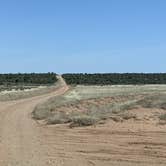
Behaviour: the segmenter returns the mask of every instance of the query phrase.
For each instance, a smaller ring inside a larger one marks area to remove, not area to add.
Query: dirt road
[[[71,129],[64,125],[50,126],[41,125],[31,118],[31,113],[34,107],[39,103],[44,101],[53,96],[63,94],[68,88],[65,84],[57,91],[48,94],[27,99],[17,100],[19,101],[4,102],[0,103],[0,166],[96,166],[148,166],[166,166],[166,126],[158,126],[150,120],[148,121],[139,121],[135,122],[131,121],[127,121],[122,123],[109,122],[105,124],[94,127],[77,128]],[[142,110],[141,115],[145,114],[150,117],[150,111],[146,110]]]
[[[0,102],[0,166],[44,166],[49,165],[49,159],[47,159],[47,152],[43,151],[42,144],[42,138],[43,140],[42,133],[41,129],[42,127],[38,123],[31,118],[31,113],[36,105],[40,103],[41,102],[43,102],[53,96],[60,95],[64,93],[68,90],[67,86],[61,78],[62,85],[63,86],[54,92],[40,96],[15,101],[5,102]]]

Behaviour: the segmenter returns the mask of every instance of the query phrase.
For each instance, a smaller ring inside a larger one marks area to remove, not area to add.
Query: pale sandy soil
[[[48,126],[43,128],[43,131],[45,131],[43,145],[48,152],[48,156],[50,157],[50,163],[55,163],[51,165],[66,166],[74,166],[72,165],[85,166],[124,166],[165,166],[166,164],[166,126],[158,125],[158,119],[153,115],[155,114],[157,115],[163,111],[161,110],[140,109],[132,111],[137,114],[138,120],[131,120],[117,123],[109,120],[106,124],[89,127],[78,128],[70,129],[68,127],[60,125],[55,127],[56,126]]]
[[[28,92],[37,90],[41,90],[45,88],[47,88],[47,86],[39,86],[37,87],[28,89],[20,90],[13,89],[11,90],[5,90],[0,92],[0,94],[7,94],[19,92]]]
[[[40,96],[21,100],[0,103],[0,166],[138,166],[166,166],[166,126],[157,124],[158,122],[157,115],[161,113],[163,110],[151,109],[142,109],[132,110],[136,115],[137,113],[138,120],[130,120],[116,123],[110,120],[105,124],[90,127],[76,128],[71,129],[65,125],[47,126],[41,124],[35,121],[31,118],[31,113],[37,104],[44,101],[53,96],[63,94],[68,88],[64,82],[64,86],[54,92]]]

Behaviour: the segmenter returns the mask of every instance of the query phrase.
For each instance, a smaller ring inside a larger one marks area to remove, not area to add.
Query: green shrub
[[[165,121],[166,121],[166,113],[159,116],[159,118],[160,120]]]

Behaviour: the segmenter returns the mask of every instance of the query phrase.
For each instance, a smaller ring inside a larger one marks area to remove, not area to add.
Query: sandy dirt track
[[[69,129],[66,125],[46,126],[38,123],[31,118],[31,113],[34,107],[39,103],[44,101],[53,96],[63,94],[68,88],[64,82],[64,86],[58,90],[52,93],[27,99],[17,100],[19,101],[4,102],[0,103],[0,166],[96,166],[148,166],[166,166],[166,127],[157,125],[154,123],[155,119],[148,118],[140,121],[127,121],[122,123],[118,123],[111,121],[105,124],[91,127]],[[145,114],[145,117],[151,117],[151,110],[139,110],[140,117]],[[159,110],[152,110],[157,112]]]
[[[43,151],[42,144],[42,138],[43,140],[41,126],[35,121],[31,118],[31,113],[36,105],[40,103],[41,102],[43,102],[51,97],[65,93],[68,89],[67,85],[66,85],[62,79],[61,79],[63,86],[54,92],[40,96],[15,101],[5,102],[0,102],[0,166],[44,166],[48,165],[49,159],[47,159],[47,152]]]

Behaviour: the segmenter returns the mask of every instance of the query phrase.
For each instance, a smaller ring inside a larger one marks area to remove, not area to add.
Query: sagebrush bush
[[[145,97],[144,99],[138,101],[137,104],[143,107],[148,108],[153,108],[166,109],[166,94],[157,94],[157,95]]]
[[[40,107],[36,107],[32,113],[32,117],[35,119],[40,120],[45,119],[51,115],[51,114],[50,110],[43,107],[38,108]]]
[[[47,124],[60,124],[69,123],[70,122],[70,118],[64,113],[66,112],[56,112],[56,114],[53,114],[47,118]]]
[[[159,117],[160,120],[166,121],[166,113],[161,115]]]
[[[81,116],[76,116],[72,118],[72,123],[71,121],[70,127],[76,127],[77,125],[77,127],[94,125],[98,120],[97,118],[86,115],[79,115]]]

